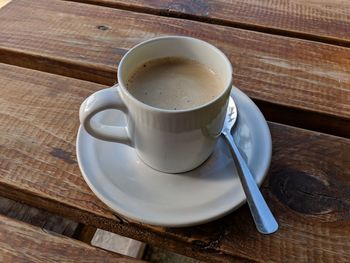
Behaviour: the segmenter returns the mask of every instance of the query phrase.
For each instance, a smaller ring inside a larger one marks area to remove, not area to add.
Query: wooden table
[[[55,0],[12,0],[0,9],[0,195],[58,214],[87,225],[104,229],[209,262],[267,262],[350,262],[350,60],[350,2],[339,0],[330,1],[320,0],[307,1],[295,0],[257,1],[221,0],[210,1],[160,0],[83,0],[74,2]],[[152,37],[171,34],[192,36],[203,39],[217,46],[227,54],[234,66],[234,84],[248,94],[261,109],[269,122],[273,143],[273,154],[270,170],[261,190],[280,224],[280,231],[270,236],[260,235],[255,228],[246,205],[223,218],[207,224],[188,228],[163,228],[131,222],[112,212],[92,193],[82,178],[76,160],[75,143],[78,126],[78,110],[81,103],[90,94],[115,82],[118,63],[128,49],[139,42]]]

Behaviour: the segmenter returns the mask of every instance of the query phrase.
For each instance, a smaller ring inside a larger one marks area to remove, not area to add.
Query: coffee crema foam
[[[126,83],[128,91],[138,100],[153,107],[170,110],[181,110],[193,108],[207,103],[220,95],[223,89],[223,82],[217,74],[206,66],[196,61],[180,57],[165,57],[152,60],[145,63],[139,67],[131,74]]]

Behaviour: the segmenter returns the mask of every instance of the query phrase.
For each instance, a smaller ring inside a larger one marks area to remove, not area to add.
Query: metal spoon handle
[[[247,200],[248,204],[256,226],[259,232],[265,234],[270,234],[274,232],[278,229],[278,224],[262,195],[245,161],[239,151],[235,143],[231,134],[223,131],[223,134],[230,147],[233,158],[241,181]]]

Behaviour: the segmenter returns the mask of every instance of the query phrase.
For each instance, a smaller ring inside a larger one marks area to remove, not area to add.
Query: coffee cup
[[[102,140],[126,144],[134,148],[139,158],[152,168],[166,173],[179,173],[191,170],[202,164],[211,154],[224,123],[228,101],[232,85],[232,67],[229,60],[219,49],[204,41],[190,37],[178,36],[166,36],[151,39],[137,45],[128,51],[121,60],[118,69],[118,83],[111,87],[95,92],[82,103],[79,115],[81,124],[90,135]],[[205,81],[202,86],[208,86],[205,95],[196,90],[194,94],[194,87],[192,80],[178,83],[174,82],[174,72],[167,86],[163,75],[162,82],[158,81],[159,76],[168,72],[161,70],[173,67],[171,70],[182,72],[193,78],[198,78],[206,72],[199,64],[208,69],[218,81],[207,85]],[[126,116],[127,126],[113,126],[100,123],[93,118],[94,114],[109,109],[116,109],[122,111]],[[155,95],[140,97],[134,91],[135,85],[137,89],[149,88],[161,94],[161,90],[165,92],[160,99]],[[130,86],[131,78],[145,65],[149,66],[148,71],[142,70],[137,81]],[[150,84],[141,87],[143,74],[151,80]],[[203,96],[212,92],[209,85],[215,85],[215,93],[210,93],[210,97]],[[179,86],[167,88],[174,84]],[[181,107],[175,107],[177,102]],[[157,71],[154,65],[158,65]],[[157,85],[151,81],[157,81]],[[187,90],[193,92],[187,94]]]

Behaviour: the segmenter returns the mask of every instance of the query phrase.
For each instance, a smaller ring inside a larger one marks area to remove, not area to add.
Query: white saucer
[[[95,194],[114,211],[128,218],[153,225],[177,227],[188,226],[207,222],[220,217],[238,208],[245,200],[245,196],[233,162],[230,153],[222,139],[219,140],[212,156],[199,168],[184,174],[168,174],[153,170],[138,158],[133,148],[125,145],[98,140],[89,135],[81,126],[78,132],[76,149],[79,166],[86,182]],[[233,133],[236,142],[244,156],[258,184],[262,183],[269,167],[271,156],[271,137],[268,126],[263,116],[255,104],[240,90],[233,88],[232,94],[238,109],[238,122]],[[108,110],[100,113],[97,117],[106,124],[125,123],[124,117],[119,111]]]

